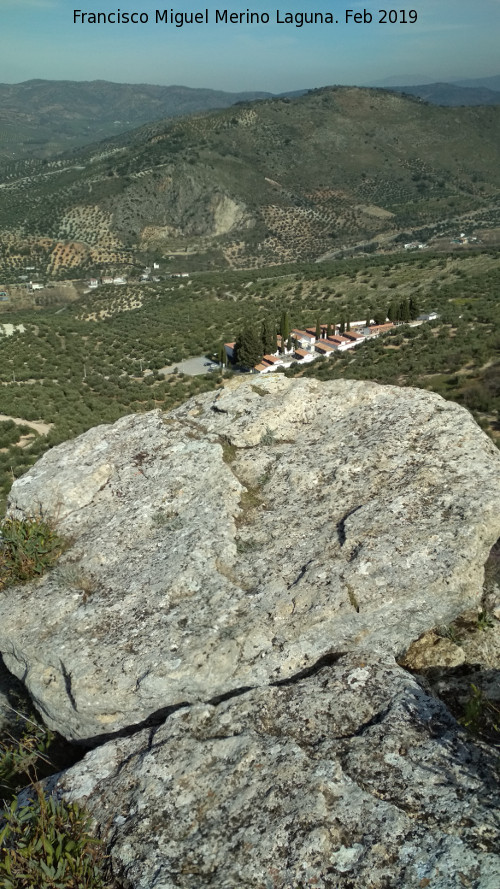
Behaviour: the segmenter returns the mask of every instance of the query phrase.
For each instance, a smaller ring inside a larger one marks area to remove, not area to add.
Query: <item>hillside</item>
[[[0,158],[11,159],[19,157],[44,157],[115,135],[155,119],[180,116],[196,112],[226,107],[238,101],[267,97],[272,94],[254,91],[234,93],[207,89],[195,89],[182,86],[160,86],[148,84],[125,84],[99,80],[88,82],[43,80],[37,79],[15,84],[0,84]]]
[[[261,271],[196,274],[186,281],[146,282],[119,287],[103,286],[76,300],[50,305],[52,288],[46,290],[49,305],[3,313],[0,320],[18,325],[13,336],[0,336],[1,412],[7,416],[0,424],[0,516],[13,480],[21,476],[44,451],[100,423],[111,422],[128,413],[160,407],[166,409],[222,383],[222,376],[212,372],[195,376],[163,371],[167,366],[172,369],[191,356],[217,355],[222,342],[233,341],[242,329],[251,325],[259,329],[266,318],[278,323],[283,310],[288,310],[292,327],[312,326],[318,318],[338,324],[342,316],[354,319],[386,313],[391,303],[417,299],[420,311],[437,310],[440,320],[414,328],[397,327],[393,334],[363,345],[360,349],[316,362],[308,369],[296,365],[296,371],[326,378],[362,379],[431,389],[468,407],[494,440],[500,441],[500,387],[499,383],[500,267],[498,253],[465,253],[443,256],[421,251],[400,256],[360,258],[338,262],[268,268]],[[20,418],[17,428],[7,417]]]
[[[241,104],[230,109],[152,124],[53,161],[17,161],[2,167],[0,220],[1,276],[17,276],[30,256],[42,274],[65,275],[130,263],[138,252],[187,257],[191,268],[224,267],[257,267],[271,263],[312,259],[360,242],[391,243],[396,237],[409,238],[408,230],[417,228],[424,237],[435,231],[455,233],[465,226],[498,225],[500,108],[441,108],[383,91],[340,87],[313,91],[296,99],[284,98]]]

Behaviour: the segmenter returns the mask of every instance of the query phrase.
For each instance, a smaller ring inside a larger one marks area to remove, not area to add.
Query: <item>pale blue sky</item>
[[[205,10],[207,4],[187,1],[167,5],[149,0],[123,0],[117,3],[101,0],[23,0],[0,0],[0,82],[14,83],[33,78],[80,80],[106,79],[118,82],[176,84],[233,91],[254,89],[275,92],[339,83],[364,84],[399,75],[425,76],[428,81],[499,75],[500,0],[415,0],[384,3],[356,2],[341,4],[327,0],[257,1],[254,5],[236,1],[227,6],[208,0],[210,24],[176,26],[154,23],[156,8],[190,13]],[[148,24],[73,24],[73,9],[89,12],[141,12],[149,15]],[[268,12],[271,22],[266,25],[214,25],[215,9],[234,11]],[[283,19],[286,12],[333,12],[339,25],[303,25],[276,24],[277,9]],[[378,24],[379,8],[417,10],[417,24]],[[345,9],[357,11],[367,8],[373,15],[373,24],[345,24]]]

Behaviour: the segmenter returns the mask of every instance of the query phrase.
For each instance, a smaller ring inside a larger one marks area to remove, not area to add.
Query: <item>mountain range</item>
[[[391,90],[416,96],[433,104],[444,106],[496,105],[500,104],[500,91],[482,86],[471,87],[455,84],[437,82],[428,84],[397,86],[390,87]]]
[[[44,157],[120,133],[155,119],[175,117],[201,111],[226,107],[238,101],[269,97],[272,93],[256,92],[240,92],[232,93],[208,89],[193,89],[183,86],[161,86],[146,84],[125,84],[99,80],[89,82],[36,80],[14,84],[0,84],[0,123],[2,134],[0,141],[0,159],[16,156],[33,156]]]
[[[0,168],[2,199],[0,207],[0,241],[3,257],[0,273],[11,274],[24,263],[27,253],[39,255],[39,267],[49,274],[66,274],[69,269],[91,269],[129,261],[139,251],[189,257],[192,267],[258,267],[269,263],[313,259],[361,241],[385,243],[419,226],[422,238],[429,231],[457,226],[498,223],[500,115],[499,107],[442,108],[384,90],[339,87],[314,90],[296,98],[282,97],[242,103],[223,110],[153,123],[52,160],[17,160]]]
[[[229,107],[240,101],[272,98],[274,93],[258,91],[231,92],[174,85],[127,84],[98,80],[86,82],[35,79],[16,84],[0,84],[0,162],[20,157],[46,157],[110,137],[152,121]],[[391,78],[378,86],[415,95],[433,104],[456,105],[500,104],[500,76],[488,78],[450,83],[417,83],[412,77],[408,80]],[[279,95],[294,98],[308,92],[305,88]]]

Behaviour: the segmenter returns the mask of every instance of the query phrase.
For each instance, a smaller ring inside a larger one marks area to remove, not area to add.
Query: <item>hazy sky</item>
[[[0,82],[14,83],[33,78],[81,80],[105,79],[120,82],[140,82],[214,88],[232,91],[254,89],[276,92],[337,83],[365,84],[391,77],[412,76],[430,81],[494,75],[499,73],[500,0],[415,0],[373,4],[356,2],[343,4],[326,0],[283,1],[261,0],[250,6],[237,0],[228,6],[209,0],[208,7],[189,0],[169,5],[143,0],[123,0],[114,4],[106,0],[49,0],[0,0]],[[74,24],[74,9],[87,13],[141,13],[150,20],[143,24]],[[305,24],[300,28],[292,24],[277,24],[277,9],[282,20],[286,13],[332,12],[338,24]],[[268,13],[269,24],[215,24],[215,10]],[[189,14],[207,10],[210,23],[183,25],[155,23],[157,9]],[[378,23],[380,8],[400,10],[416,10],[417,22]],[[372,23],[345,23],[346,9],[362,13],[365,8],[373,17]]]

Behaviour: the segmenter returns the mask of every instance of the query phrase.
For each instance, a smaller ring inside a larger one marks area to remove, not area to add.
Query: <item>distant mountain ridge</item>
[[[57,81],[34,79],[16,84],[0,84],[0,161],[24,157],[45,158],[115,136],[156,120],[226,108],[242,101],[286,97],[295,98],[308,92],[306,88],[277,94],[261,91],[228,92],[203,88],[192,88],[180,85],[123,84],[103,80],[87,81]],[[419,96],[426,101],[441,105],[500,104],[500,76],[446,84],[399,85],[389,77],[380,87]]]
[[[0,142],[0,158],[26,156],[44,157],[109,137],[157,119],[175,117],[198,112],[227,107],[237,102],[271,97],[271,93],[252,91],[232,93],[208,89],[197,89],[177,85],[161,86],[146,84],[123,84],[100,80],[84,82],[70,81],[53,81],[37,79],[15,84],[0,84],[0,125],[3,133]]]
[[[450,106],[500,105],[500,88],[496,90],[481,86],[475,87],[464,86],[455,83],[437,82],[417,85],[391,86],[389,90],[416,96],[435,105]]]
[[[466,79],[453,79],[451,82],[459,86],[475,88],[485,88],[500,92],[500,75],[489,76],[489,77]]]

